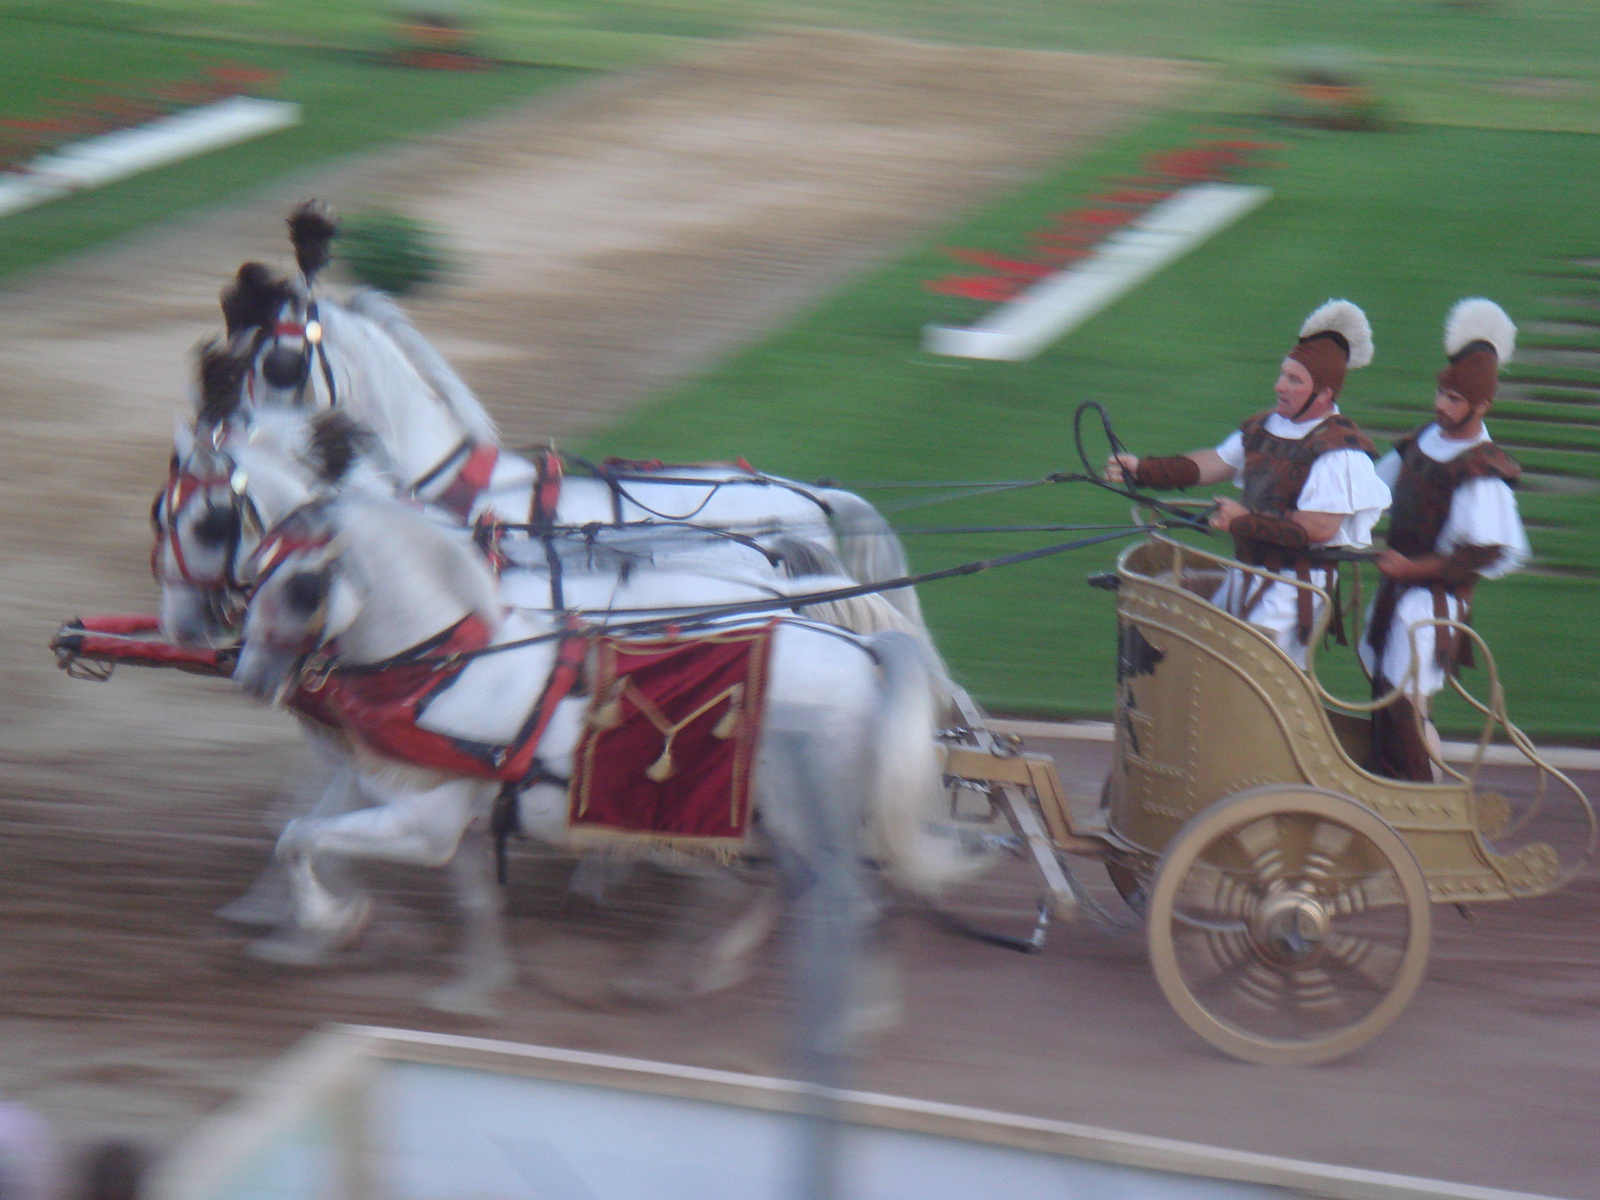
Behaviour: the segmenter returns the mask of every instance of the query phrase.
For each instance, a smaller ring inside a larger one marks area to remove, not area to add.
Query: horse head
[[[247,424],[240,403],[239,385],[248,362],[234,349],[213,343],[202,347],[199,357],[200,396],[194,428],[179,424],[166,482],[151,507],[155,538],[151,569],[162,589],[162,628],[166,637],[182,644],[213,644],[234,634],[248,593],[248,565],[266,531],[314,493],[319,475],[308,458],[316,427],[298,418],[275,418],[263,413]]]
[[[322,497],[295,509],[263,537],[250,561],[252,592],[243,624],[240,656],[233,672],[235,682],[258,699],[277,701],[298,682],[308,661],[355,621],[361,610],[360,595],[340,567],[336,520],[331,499]]]
[[[232,676],[250,695],[276,701],[321,667],[376,664],[400,656],[474,614],[492,631],[499,626],[500,610],[493,574],[467,540],[431,521],[413,506],[359,489],[320,496],[292,511],[263,537],[250,563],[251,597],[244,617],[240,656]]]
[[[257,407],[316,408],[330,402],[317,397],[312,373],[322,332],[316,303],[303,283],[275,275],[270,269],[258,262],[246,262],[222,293],[221,303],[230,342],[243,349],[251,363],[243,385],[250,404]]]

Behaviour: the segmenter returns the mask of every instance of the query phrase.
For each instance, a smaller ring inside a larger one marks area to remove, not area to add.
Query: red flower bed
[[[930,292],[990,303],[1006,301],[1036,281],[1061,270],[1092,252],[1098,243],[1180,189],[1202,182],[1228,180],[1241,168],[1257,166],[1259,155],[1277,146],[1254,140],[1206,137],[1190,145],[1145,156],[1138,176],[1113,180],[1077,208],[1051,215],[1044,227],[1027,235],[1028,248],[1020,253],[1004,254],[983,250],[946,247],[942,252],[969,266],[985,268],[982,274],[953,274],[926,281],[923,286]]]
[[[221,62],[204,67],[199,76],[176,81],[138,81],[113,85],[90,80],[67,80],[63,82],[98,90],[82,95],[47,101],[43,114],[27,118],[0,116],[0,171],[23,172],[34,158],[72,142],[142,124],[172,112],[211,103],[235,95],[269,90],[279,79],[280,73],[234,62]]]

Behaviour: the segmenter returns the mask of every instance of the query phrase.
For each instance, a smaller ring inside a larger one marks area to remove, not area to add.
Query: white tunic
[[[1433,551],[1444,556],[1465,545],[1502,547],[1500,558],[1479,570],[1481,578],[1498,579],[1518,569],[1529,557],[1530,548],[1512,488],[1504,481],[1493,476],[1468,480],[1454,491],[1450,509]],[[1447,677],[1435,660],[1436,626],[1421,623],[1435,619],[1433,592],[1425,587],[1407,588],[1396,604],[1394,620],[1385,645],[1382,674],[1393,685],[1403,683],[1415,664],[1415,676],[1405,684],[1417,696],[1431,696],[1443,688]],[[1429,425],[1417,438],[1418,449],[1435,462],[1449,462],[1472,447],[1491,440],[1486,429],[1472,440],[1447,439],[1437,425]],[[1400,456],[1392,451],[1377,464],[1378,474],[1392,487],[1402,470]],[[1446,611],[1451,619],[1461,619],[1462,604],[1456,597],[1446,595]],[[1369,672],[1373,670],[1373,653],[1364,636],[1358,649]]]
[[[1318,546],[1363,549],[1371,546],[1371,530],[1391,502],[1389,484],[1380,479],[1369,456],[1359,449],[1339,449],[1324,453],[1315,460],[1295,504],[1297,511],[1342,514],[1344,518],[1333,538]],[[1248,621],[1264,630],[1303,669],[1307,664],[1307,647],[1299,641],[1298,589],[1293,584],[1270,584],[1250,608]],[[1235,570],[1229,572],[1212,601],[1238,615],[1260,586],[1259,577]],[[1268,415],[1264,426],[1267,433],[1288,440],[1301,440],[1336,412],[1336,407],[1329,415],[1298,423],[1274,413]],[[1234,484],[1242,489],[1245,458],[1241,432],[1236,431],[1215,448],[1219,457],[1235,470]],[[1314,581],[1326,587],[1328,572],[1315,572]],[[1321,618],[1321,600],[1314,607],[1313,622]]]

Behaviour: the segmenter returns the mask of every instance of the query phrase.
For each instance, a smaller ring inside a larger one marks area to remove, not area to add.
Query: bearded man
[[[1389,489],[1374,470],[1374,444],[1336,405],[1348,371],[1371,363],[1373,348],[1370,327],[1362,310],[1347,300],[1330,300],[1304,321],[1297,343],[1279,365],[1275,408],[1249,418],[1219,446],[1175,456],[1142,458],[1116,453],[1107,461],[1106,478],[1114,482],[1129,480],[1151,489],[1182,488],[1231,480],[1243,491],[1242,502],[1217,496],[1210,526],[1233,537],[1236,558],[1272,574],[1231,570],[1213,599],[1219,606],[1265,630],[1299,667],[1306,668],[1309,641],[1322,601],[1313,591],[1289,581],[1317,582],[1330,592],[1337,579],[1337,566],[1314,563],[1313,551],[1328,548],[1364,549],[1371,544],[1371,530],[1390,501]]]
[[[1483,421],[1496,396],[1499,367],[1513,356],[1516,329],[1506,312],[1489,299],[1471,298],[1454,305],[1445,322],[1446,367],[1438,374],[1433,421],[1397,443],[1376,469],[1394,491],[1387,546],[1375,563],[1384,577],[1370,611],[1360,654],[1372,678],[1375,699],[1402,687],[1403,696],[1375,714],[1370,768],[1397,778],[1429,781],[1440,742],[1429,716],[1430,701],[1459,666],[1471,664],[1467,638],[1456,630],[1430,623],[1435,620],[1468,621],[1474,584],[1516,571],[1530,552],[1513,491],[1521,468],[1493,443]]]

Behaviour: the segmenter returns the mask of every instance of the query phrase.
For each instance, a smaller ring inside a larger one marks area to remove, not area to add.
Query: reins
[[[604,625],[607,633],[642,634],[671,629],[694,628],[729,618],[798,609],[824,603],[835,602],[951,578],[965,576],[1051,556],[1149,531],[1150,525],[1133,525],[1083,538],[887,580],[811,592],[786,594],[771,598],[714,605],[669,608],[658,606],[644,611],[670,614],[645,620]],[[541,644],[571,635],[566,629],[502,643],[471,651],[463,651],[447,660],[451,663]],[[584,615],[580,609],[571,614],[580,619]],[[596,610],[602,612],[625,612],[631,610]]]
[[[724,486],[747,485],[774,487],[790,491],[810,501],[826,515],[832,515],[832,510],[825,500],[802,485],[751,469],[745,470],[738,478],[722,479],[704,479],[616,469],[561,450],[561,460],[580,468],[606,484],[611,489],[618,523],[621,523],[620,501],[625,500],[654,517],[669,521],[688,521],[704,510]],[[680,515],[663,513],[642,502],[622,484],[638,482],[676,486],[696,486],[710,489],[708,493],[689,513]]]

